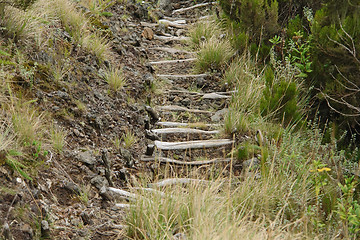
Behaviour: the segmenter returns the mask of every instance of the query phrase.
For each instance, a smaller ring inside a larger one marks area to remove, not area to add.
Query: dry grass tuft
[[[118,91],[122,89],[126,83],[126,80],[123,73],[121,69],[117,68],[110,68],[109,70],[108,68],[105,74],[105,79],[109,85],[112,91]]]
[[[201,44],[201,47],[197,55],[197,60],[195,64],[195,70],[200,73],[208,71],[220,71],[224,70],[230,59],[233,55],[234,51],[231,47],[230,42],[226,40],[220,40],[214,37]]]

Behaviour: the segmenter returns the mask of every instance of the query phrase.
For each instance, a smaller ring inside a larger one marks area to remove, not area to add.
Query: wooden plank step
[[[180,75],[163,74],[158,74],[157,77],[163,79],[181,79],[202,77],[206,77],[210,75],[206,74],[196,74]]]
[[[214,134],[218,134],[221,132],[218,130],[213,130],[209,131],[197,129],[191,128],[164,128],[160,129],[156,129],[150,130],[156,134],[164,135],[167,134],[178,134],[182,133],[187,134],[207,134],[209,135]]]
[[[149,182],[148,187],[161,187],[178,184],[187,184],[194,183],[209,184],[213,182],[211,181],[203,180],[199,179],[183,178],[168,178],[170,179],[165,179],[155,183],[150,183]]]
[[[162,157],[155,157],[143,155],[144,156],[141,156],[140,160],[146,162],[154,162],[167,163],[171,164],[180,165],[195,166],[211,164],[222,163],[226,163],[231,161],[231,158],[224,158],[226,159],[220,158],[208,160],[190,161],[181,161],[173,159]]]
[[[169,41],[186,41],[190,39],[189,37],[179,36],[180,37],[176,36],[164,36],[154,35],[154,39],[158,40]]]
[[[157,141],[159,140],[154,141],[155,146],[160,150],[179,150],[192,149],[211,148],[223,146],[230,145],[234,144],[234,141],[230,139],[213,139],[209,140],[198,140],[194,141],[174,142],[167,142]]]
[[[184,23],[184,20],[179,20],[173,21],[165,19],[160,19],[158,23],[140,22],[140,25],[144,27],[148,27],[153,28],[159,26],[160,23],[165,25],[177,28],[185,28],[189,25],[186,24],[186,20]]]
[[[211,3],[207,2],[209,3],[202,3],[198,4],[185,8],[177,9],[172,12],[172,14],[177,14],[189,11],[190,10],[201,7],[203,7],[216,4],[216,2],[209,2]]]
[[[169,26],[177,28],[185,28],[189,25],[186,24],[186,21],[182,21],[178,20],[176,21],[172,21],[165,19],[161,19],[160,18],[159,23]]]
[[[213,98],[218,96],[221,98],[222,97],[231,97],[231,95],[236,91],[220,92],[214,92],[204,93],[191,91],[185,90],[179,90],[172,89],[164,91],[167,93],[182,93],[187,94],[200,96],[204,96],[206,98]],[[220,94],[222,96],[219,96]]]
[[[175,54],[173,53],[182,53],[191,54],[195,54],[195,52],[190,52],[185,50],[173,48],[163,47],[154,47],[150,48],[147,49],[151,50],[154,50],[167,52]]]
[[[200,128],[218,127],[220,126],[220,124],[208,124],[200,122],[198,123],[189,123],[171,122],[158,122],[155,124],[164,127],[183,127]]]
[[[211,114],[215,112],[207,111],[208,110],[191,109],[184,107],[176,105],[168,105],[166,106],[157,106],[157,109],[161,111],[174,111],[187,112],[194,113]]]
[[[204,94],[202,98],[205,99],[227,99],[232,97],[228,95],[223,95],[216,93],[206,93],[208,94]]]
[[[154,61],[148,63],[152,65],[167,64],[181,63],[188,62],[192,62],[196,60],[196,58],[190,58],[188,59],[184,59],[174,60],[170,60]]]

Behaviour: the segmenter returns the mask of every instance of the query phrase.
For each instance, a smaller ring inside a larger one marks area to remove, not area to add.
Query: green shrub
[[[263,116],[270,116],[286,124],[300,120],[301,116],[300,97],[299,87],[298,86],[294,79],[288,79],[281,76],[275,76],[272,69],[268,67],[265,72],[264,75],[266,86],[263,92],[263,96],[260,102],[260,110]]]
[[[226,14],[232,19],[238,22],[241,28],[247,32],[248,32],[251,39],[256,41],[257,43],[261,36],[270,36],[274,34],[279,30],[278,19],[278,4],[277,0],[235,0],[231,1],[227,0],[220,0],[220,5]]]
[[[313,38],[313,47],[311,52],[313,60],[313,72],[307,82],[309,85],[314,87],[313,95],[316,96],[316,105],[320,106],[320,116],[326,121],[330,120],[336,122],[344,130],[348,129],[351,132],[357,129],[360,115],[358,108],[360,104],[360,94],[357,89],[360,84],[360,55],[358,52],[360,49],[360,20],[359,22],[360,11],[360,7],[352,7],[348,1],[332,1],[320,10],[316,12],[312,28]]]

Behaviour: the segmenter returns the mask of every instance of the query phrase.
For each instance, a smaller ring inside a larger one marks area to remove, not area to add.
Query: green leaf
[[[9,57],[12,56],[10,54],[0,49],[0,55],[1,55]]]

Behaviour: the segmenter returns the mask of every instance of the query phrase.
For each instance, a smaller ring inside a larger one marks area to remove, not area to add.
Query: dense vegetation
[[[275,46],[276,60],[280,60],[284,63],[288,61],[299,70],[299,76],[303,78],[304,88],[310,90],[308,106],[312,107],[312,112],[308,117],[314,119],[315,114],[324,123],[335,123],[337,138],[347,130],[347,144],[354,133],[358,132],[359,126],[359,97],[358,93],[360,64],[358,50],[360,46],[360,23],[359,18],[360,10],[359,3],[355,1],[291,1],[277,0],[271,1],[263,0],[259,1],[247,0],[220,1],[220,4],[227,15],[236,22],[236,35],[233,40],[235,45],[240,42],[240,47],[249,46],[253,54],[257,52],[268,62],[271,46]],[[249,41],[244,45],[243,40]],[[275,37],[277,41],[270,41]]]

